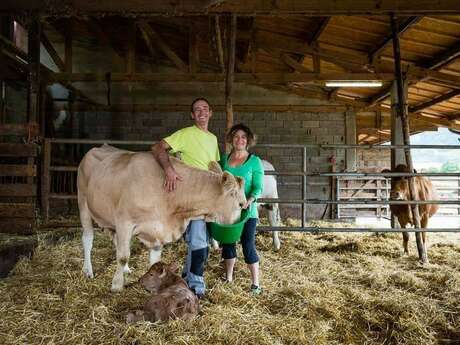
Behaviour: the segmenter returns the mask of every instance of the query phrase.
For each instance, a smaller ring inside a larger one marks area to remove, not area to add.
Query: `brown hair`
[[[193,114],[194,110],[193,107],[195,106],[193,105],[199,101],[203,101],[207,103],[209,107],[209,110],[211,110],[211,105],[209,101],[205,98],[204,97],[201,97],[194,99],[191,104],[191,111]]]
[[[231,144],[234,136],[238,130],[244,131],[247,137],[248,148],[254,146],[256,143],[256,136],[251,130],[249,127],[241,123],[234,125],[228,132],[226,136],[226,141]]]

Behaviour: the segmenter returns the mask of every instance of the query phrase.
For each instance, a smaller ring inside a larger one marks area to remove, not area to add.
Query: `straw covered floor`
[[[9,277],[0,280],[0,344],[215,344],[460,344],[460,246],[437,244],[429,249],[430,264],[421,267],[417,260],[413,234],[410,241],[412,254],[408,257],[400,256],[402,235],[344,234],[318,234],[282,233],[282,249],[278,252],[273,252],[270,236],[261,233],[257,237],[257,246],[261,260],[262,296],[252,296],[249,291],[250,279],[240,251],[233,284],[222,281],[223,271],[219,253],[211,250],[206,276],[209,289],[206,298],[201,301],[202,312],[195,320],[187,322],[179,320],[161,323],[143,322],[129,325],[125,323],[126,314],[142,305],[149,295],[135,282],[148,268],[148,252],[139,242],[133,241],[130,265],[134,272],[128,278],[128,286],[120,293],[111,293],[110,288],[115,267],[113,246],[109,238],[98,230],[93,249],[94,280],[86,279],[81,272],[83,259],[80,237],[53,245],[40,242],[34,257],[19,262]],[[185,253],[185,243],[180,242],[166,246],[162,261],[182,263]]]

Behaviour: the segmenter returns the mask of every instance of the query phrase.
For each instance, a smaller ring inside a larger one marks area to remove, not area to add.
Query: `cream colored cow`
[[[239,219],[241,208],[246,200],[244,194],[244,182],[228,173],[221,171],[217,163],[212,165],[209,172],[187,166],[175,158],[170,158],[174,168],[183,178],[174,192],[169,193],[163,188],[164,178],[163,171],[150,152],[130,152],[105,145],[99,148],[93,148],[83,158],[78,169],[78,202],[83,230],[82,240],[84,251],[84,262],[83,271],[89,277],[94,277],[91,261],[91,252],[93,240],[93,219],[101,228],[108,229],[112,235],[116,250],[117,267],[112,283],[112,291],[122,290],[124,283],[123,272],[129,272],[128,262],[130,255],[130,242],[134,235],[150,249],[150,265],[160,260],[163,245],[178,240],[184,232],[189,221],[193,219],[204,219],[208,221],[217,221],[224,224],[230,224]]]

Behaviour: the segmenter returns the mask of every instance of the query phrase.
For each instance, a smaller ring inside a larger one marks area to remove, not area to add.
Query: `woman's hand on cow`
[[[252,197],[250,197],[243,206],[243,210],[244,209],[250,208],[248,207],[254,202],[254,198]]]
[[[165,189],[169,192],[171,192],[175,190],[177,186],[177,181],[182,181],[182,177],[171,167],[171,168],[166,170],[165,173],[165,178],[164,185]]]

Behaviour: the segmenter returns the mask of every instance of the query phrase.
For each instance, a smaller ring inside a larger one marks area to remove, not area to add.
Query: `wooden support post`
[[[72,37],[72,28],[71,21],[66,25],[66,29],[64,34],[65,36],[65,52],[64,59],[65,71],[68,73],[72,73],[73,62],[72,61],[73,49],[72,44],[73,46]]]
[[[189,40],[189,69],[192,74],[199,72],[199,59],[198,38],[198,33],[197,26],[192,22],[190,23]]]
[[[129,37],[128,44],[128,48],[126,58],[126,69],[128,74],[132,74],[135,73],[136,69],[136,32],[137,28],[135,23],[131,23],[129,26],[129,31],[128,35]]]
[[[30,69],[28,75],[28,122],[37,122],[40,108],[40,43],[41,41],[40,36],[41,26],[38,18],[34,18],[31,23],[28,32],[28,56]]]
[[[399,101],[397,89],[397,84],[394,80],[391,90],[391,108],[392,112],[391,123],[391,141],[392,145],[403,145],[404,141],[402,119],[399,115]],[[394,169],[397,165],[402,164],[407,165],[405,154],[403,149],[395,149],[391,151],[391,168]],[[407,92],[407,82],[404,82],[403,88],[403,92]]]
[[[226,127],[227,131],[233,126],[233,122],[234,118],[233,113],[233,86],[235,63],[236,37],[237,25],[237,18],[235,14],[231,15],[230,29],[230,33],[228,43],[228,56],[226,74],[225,100],[226,110]],[[226,147],[226,151],[229,152],[230,150],[230,146],[227,142]]]
[[[6,87],[5,82],[4,80],[0,80],[0,122],[1,124],[5,123],[5,95]]]
[[[345,113],[346,142],[347,145],[354,145],[357,143],[356,122],[356,112],[352,109],[348,109]],[[357,151],[355,147],[351,149],[346,149],[346,169],[348,172],[357,171]]]
[[[395,65],[395,75],[397,87],[398,99],[398,113],[402,121],[404,144],[406,145],[410,145],[410,136],[409,121],[406,100],[406,96],[403,85],[403,78],[401,68],[401,64],[400,47],[395,16],[392,13],[391,18],[391,24],[393,36],[393,49]],[[427,263],[428,259],[425,245],[422,241],[420,232],[415,233],[419,258],[423,263]],[[410,205],[416,229],[420,229],[421,227],[419,211],[418,205]],[[405,156],[410,173],[413,171],[413,165],[410,148],[404,148]],[[409,180],[409,185],[410,199],[415,200],[416,193],[415,188],[415,178],[411,177]]]
[[[225,70],[224,59],[224,55],[222,43],[222,36],[220,27],[219,16],[215,15],[215,24],[216,38],[216,42],[218,57],[219,64],[221,67],[221,71],[224,72]]]
[[[41,193],[41,209],[42,217],[45,222],[49,220],[49,205],[50,183],[51,180],[50,175],[51,153],[51,142],[49,138],[45,138],[43,148],[42,166],[42,170]]]

